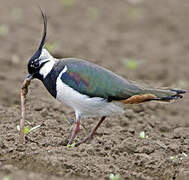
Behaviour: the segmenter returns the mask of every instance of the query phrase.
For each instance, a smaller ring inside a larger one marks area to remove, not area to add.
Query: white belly
[[[63,83],[61,79],[60,78],[62,74],[61,72],[59,76],[57,79],[56,87],[57,93],[56,99],[62,102],[71,107],[76,111],[74,112],[81,114],[81,116],[86,116],[90,117],[97,116],[106,116],[115,113],[123,113],[124,111],[122,107],[116,103],[112,102],[108,102],[102,98],[97,97],[91,98],[86,95],[83,95],[79,93],[70,87]]]

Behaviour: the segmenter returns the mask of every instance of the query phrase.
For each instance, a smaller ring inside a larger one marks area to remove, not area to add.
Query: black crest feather
[[[39,9],[40,9],[43,20],[43,25],[44,25],[42,38],[38,49],[35,53],[31,58],[30,61],[31,59],[31,61],[36,59],[40,57],[42,50],[43,46],[44,47],[46,39],[47,29],[47,19],[46,15],[42,10],[40,6],[39,5]]]
[[[42,49],[44,45],[46,40],[47,28],[47,19],[46,15],[42,10],[40,6],[39,6],[43,20],[43,22],[44,26],[42,39],[40,43],[39,50],[43,50]]]

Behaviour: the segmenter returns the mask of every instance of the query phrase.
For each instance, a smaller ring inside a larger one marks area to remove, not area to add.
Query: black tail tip
[[[187,92],[184,90],[171,89],[170,90],[172,91],[177,93],[175,94],[183,94]]]
[[[174,100],[175,99],[179,99],[183,98],[183,95],[180,95],[186,93],[186,91],[184,90],[170,89],[168,90],[175,92],[175,94],[170,96],[160,98],[159,100],[168,101]]]
[[[185,90],[171,89],[170,90],[172,91],[176,93],[176,94],[172,96],[174,99],[178,99],[183,97],[183,96],[179,94],[183,94],[187,92]]]
[[[176,99],[174,100],[179,99],[183,98],[183,96],[179,94],[175,94],[175,95],[164,97],[163,97],[158,100],[166,101],[170,101]]]

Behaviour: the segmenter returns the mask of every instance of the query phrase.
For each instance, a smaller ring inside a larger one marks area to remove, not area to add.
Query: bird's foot
[[[75,129],[74,127],[72,135],[69,141],[67,146],[71,145],[69,146],[71,146],[80,128],[80,122],[76,122]]]
[[[93,137],[94,136],[90,134],[90,135],[86,137],[86,138],[79,142],[75,144],[75,147],[77,147],[81,144],[85,143],[89,143],[92,139]]]
[[[77,146],[78,146],[83,143],[90,142],[94,135],[96,131],[101,124],[105,119],[107,117],[103,116],[98,123],[92,130],[88,136],[86,138],[79,142],[74,145]]]

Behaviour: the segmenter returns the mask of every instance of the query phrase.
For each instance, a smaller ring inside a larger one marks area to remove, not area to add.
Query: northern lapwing
[[[125,104],[136,104],[149,101],[159,101],[168,102],[172,100],[176,100],[182,98],[182,94],[186,91],[173,89],[166,89],[146,88],[131,82],[120,76],[102,67],[81,59],[72,58],[56,59],[44,48],[47,31],[47,19],[45,14],[41,10],[44,25],[43,34],[39,47],[35,53],[30,59],[28,63],[28,73],[27,79],[30,80],[36,78],[42,81],[44,85],[53,97],[74,109],[75,113],[75,126],[68,144],[71,144],[79,131],[81,118],[86,117],[101,117],[100,120],[88,136],[76,145],[89,141],[93,136],[95,132],[107,116],[117,113],[123,113]]]

